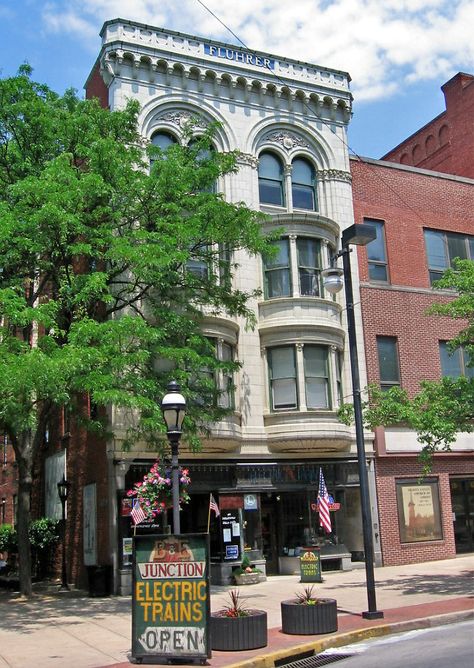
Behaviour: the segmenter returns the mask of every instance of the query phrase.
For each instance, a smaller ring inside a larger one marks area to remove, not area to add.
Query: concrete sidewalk
[[[302,587],[297,576],[275,576],[262,583],[239,588],[247,606],[267,610],[269,631],[268,646],[259,650],[231,653],[215,652],[207,664],[214,668],[235,665],[257,668],[273,668],[275,661],[306,652],[318,652],[327,647],[344,645],[373,635],[380,635],[451,622],[460,619],[474,618],[474,554],[453,559],[412,565],[375,568],[377,608],[385,613],[381,620],[364,620],[361,615],[367,608],[365,569],[323,573],[323,583],[314,585],[320,597],[336,598],[338,605],[338,632],[322,636],[292,636],[281,633],[280,601],[293,597]],[[79,591],[60,595],[50,588],[29,601],[22,601],[17,594],[0,592],[0,668],[50,668],[67,666],[71,668],[124,668],[130,665],[129,656],[131,641],[131,602],[129,597],[89,598]],[[218,610],[227,600],[230,587],[211,587],[211,610]]]

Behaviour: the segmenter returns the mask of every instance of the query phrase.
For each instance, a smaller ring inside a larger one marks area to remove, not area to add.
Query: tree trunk
[[[17,442],[17,447],[15,451],[18,467],[19,476],[18,491],[17,522],[17,537],[19,564],[19,573],[20,593],[24,596],[29,598],[32,594],[31,549],[29,537],[30,513],[30,505],[32,481],[33,460],[32,435],[30,431],[21,435]]]

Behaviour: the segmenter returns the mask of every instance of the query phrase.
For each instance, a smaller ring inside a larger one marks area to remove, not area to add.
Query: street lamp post
[[[66,514],[65,509],[70,487],[70,484],[63,474],[63,477],[61,481],[57,483],[58,494],[61,502],[62,510],[62,572],[61,583],[59,591],[69,591],[69,588],[67,580],[66,555]]]
[[[374,551],[370,502],[364,438],[359,369],[354,308],[354,302],[350,261],[351,245],[366,245],[375,238],[376,234],[372,226],[364,224],[358,224],[350,227],[343,231],[342,238],[342,250],[337,254],[335,259],[342,256],[343,260],[343,271],[335,266],[323,271],[324,283],[327,290],[332,293],[338,292],[342,287],[342,274],[344,279],[347,314],[349,347],[353,393],[353,400],[359,477],[360,483],[361,506],[368,606],[368,611],[362,613],[363,617],[369,619],[383,618],[383,611],[377,611],[374,572]]]
[[[167,435],[171,450],[172,458],[172,491],[173,513],[173,529],[175,534],[180,534],[179,477],[179,468],[178,464],[179,456],[179,443],[182,432],[182,425],[186,410],[186,402],[180,391],[180,385],[175,381],[171,381],[167,388],[168,392],[162,399],[161,407],[167,430]]]

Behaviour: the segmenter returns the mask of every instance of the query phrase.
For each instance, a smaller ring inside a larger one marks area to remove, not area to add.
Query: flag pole
[[[212,494],[210,493],[209,497],[208,512],[208,519],[207,528],[207,532],[209,535],[210,528],[210,524],[211,506],[211,498]]]

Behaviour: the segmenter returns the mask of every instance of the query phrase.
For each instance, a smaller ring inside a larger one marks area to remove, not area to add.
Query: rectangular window
[[[302,237],[297,239],[298,266],[300,286],[300,295],[313,296],[320,296],[320,272],[321,268],[320,253],[320,244],[319,240]]]
[[[340,352],[336,352],[335,358],[336,368],[337,397],[339,406],[342,406],[343,402],[342,376],[342,355]]]
[[[396,488],[400,539],[401,543],[408,543],[438,540],[443,538],[442,532],[439,493],[438,480],[426,481],[422,483],[416,479],[411,480],[397,481]]]
[[[190,257],[186,263],[186,267],[189,273],[193,274],[197,279],[205,280],[209,278],[209,260],[208,262],[209,249],[209,245],[202,245],[196,249],[196,253],[194,257]]]
[[[277,254],[271,258],[266,258],[264,267],[265,277],[265,294],[266,298],[287,297],[291,295],[290,265],[289,252],[289,245],[287,238],[274,242],[278,250]]]
[[[303,350],[305,379],[306,403],[308,409],[330,409],[329,390],[328,357],[328,350],[325,346],[305,345]]]
[[[472,366],[468,351],[463,347],[456,348],[455,350],[451,351],[448,345],[448,342],[440,342],[439,344],[441,365],[442,375],[454,378],[465,376],[472,378],[474,377],[474,366]]]
[[[392,387],[400,385],[400,379],[398,353],[397,339],[394,337],[377,336],[377,346],[379,366],[380,382],[381,389],[385,391]]]
[[[370,280],[374,281],[387,282],[388,278],[387,262],[384,225],[383,221],[364,218],[364,223],[370,225],[376,231],[376,238],[366,245],[367,252],[369,276]]]
[[[7,454],[8,450],[8,437],[6,433],[4,433],[3,438],[3,455],[2,459],[3,463],[3,466],[6,466],[8,462]]]
[[[269,376],[270,382],[271,406],[273,410],[294,409],[298,407],[297,398],[296,368],[295,351],[294,346],[286,346],[270,349],[268,352]]]
[[[234,408],[235,404],[234,395],[233,371],[224,370],[222,374],[222,386],[220,396],[220,405],[226,408]],[[220,357],[223,362],[233,362],[234,358],[234,350],[232,346],[226,342],[222,342],[221,347],[221,353]]]
[[[446,232],[435,230],[425,229],[424,234],[429,274],[431,285],[435,281],[441,278],[445,270],[451,267],[455,258],[474,260],[474,236],[469,236],[450,232]]]

